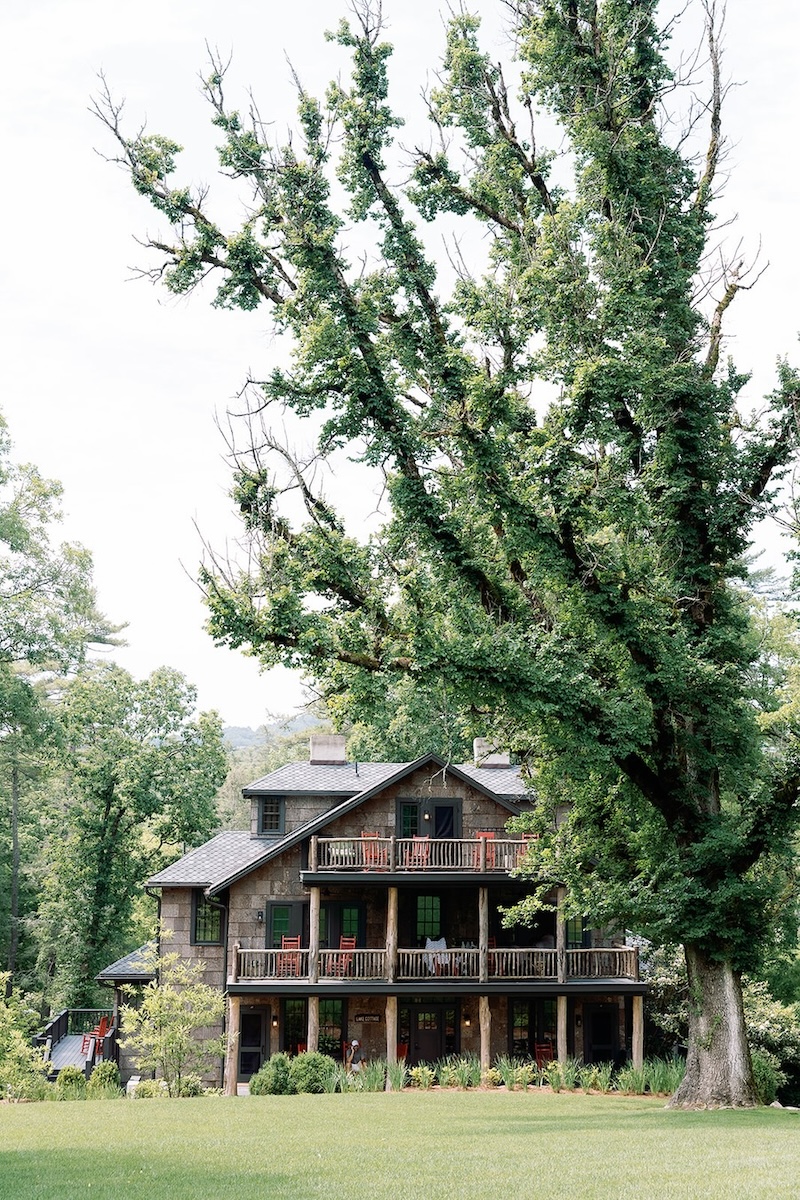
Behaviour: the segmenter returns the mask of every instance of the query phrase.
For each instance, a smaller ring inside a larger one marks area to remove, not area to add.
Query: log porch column
[[[482,1074],[491,1067],[491,1018],[490,1001],[488,995],[480,995],[479,1000],[480,1048],[480,1062]]]
[[[386,999],[385,1013],[386,1035],[386,1057],[387,1065],[392,1066],[396,1064],[397,1060],[398,1016],[398,1003],[396,995],[388,995]],[[387,1075],[387,1091],[391,1089]]]
[[[563,983],[566,979],[566,923],[563,912],[566,895],[565,887],[558,887],[557,892],[556,935],[557,967],[557,976],[558,982]]]
[[[395,982],[397,972],[398,938],[398,888],[389,886],[387,896],[386,958],[386,973],[388,982]],[[387,1021],[387,1040],[388,1038],[388,1019]]]
[[[320,923],[321,890],[319,886],[312,886],[310,890],[309,903],[309,981],[313,984],[318,982],[319,976]]]
[[[478,924],[479,934],[479,982],[487,982],[489,973],[488,968],[489,909],[488,889],[485,885],[478,888],[479,910],[479,920]],[[481,1024],[481,1035],[483,1038],[483,1029]],[[480,839],[485,843],[485,839]]]
[[[633,995],[632,1000],[632,1063],[634,1068],[641,1069],[643,1065],[644,1034],[643,995]]]
[[[226,1029],[226,1043],[224,1069],[224,1095],[229,1096],[237,1096],[238,1069],[238,1051],[240,1024],[240,997],[235,995],[228,995],[227,1000]]]
[[[567,996],[560,993],[557,997],[557,1058],[560,1063],[565,1063],[568,1057],[567,1034]]]
[[[308,999],[308,1017],[307,1048],[308,1052],[314,1052],[318,1051],[319,1035],[319,995],[310,995]]]

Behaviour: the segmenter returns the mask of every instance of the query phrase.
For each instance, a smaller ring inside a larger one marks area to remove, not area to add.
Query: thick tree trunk
[[[691,944],[684,946],[687,965],[690,996],[689,1043],[685,1078],[670,1102],[670,1107],[695,1108],[750,1107],[758,1104],[745,1028],[740,975],[728,964],[713,961]]]
[[[7,967],[12,981],[15,973],[19,939],[19,888],[20,866],[19,823],[20,786],[19,777],[19,765],[15,751],[11,779],[12,801],[11,820],[12,862],[11,872],[9,950]]]

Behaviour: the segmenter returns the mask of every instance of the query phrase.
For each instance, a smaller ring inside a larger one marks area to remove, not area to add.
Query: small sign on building
[[[353,1019],[355,1023],[369,1024],[376,1023],[380,1023],[381,1018],[378,1014],[366,1013],[356,1013]]]

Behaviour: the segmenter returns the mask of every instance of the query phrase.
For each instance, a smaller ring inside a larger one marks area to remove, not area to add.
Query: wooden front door
[[[593,1004],[584,1006],[584,1060],[588,1063],[615,1062],[619,1051],[619,1016],[617,1006],[610,1004]]]
[[[444,1015],[440,1006],[413,1007],[411,1014],[411,1044],[409,1050],[410,1065],[422,1062],[432,1063],[443,1056],[444,1034]]]
[[[259,1070],[268,1057],[267,1046],[267,1032],[270,1027],[270,1010],[263,1007],[243,1008],[240,1013],[239,1064],[238,1080],[247,1081]]]

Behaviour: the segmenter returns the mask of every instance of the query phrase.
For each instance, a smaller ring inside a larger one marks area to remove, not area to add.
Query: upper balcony
[[[381,872],[406,877],[413,874],[507,874],[522,864],[531,835],[513,838],[497,836],[495,831],[482,831],[470,838],[435,838],[420,836],[402,838],[364,834],[359,837],[312,837],[309,850],[308,875],[321,875]]]
[[[483,952],[476,946],[449,948],[438,943],[426,949],[399,948],[394,956],[384,948],[341,950],[320,949],[315,956],[307,947],[295,950],[267,949],[244,949],[237,943],[234,948],[234,975],[230,983],[275,982],[308,985],[327,981],[342,986],[372,982],[395,983],[414,983],[445,980],[469,984],[480,982],[520,982],[637,981],[639,977],[638,949],[634,947],[600,947],[563,951],[533,947],[487,947]]]

